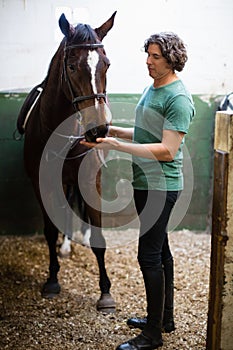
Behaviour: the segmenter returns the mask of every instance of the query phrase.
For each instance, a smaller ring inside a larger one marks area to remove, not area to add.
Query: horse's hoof
[[[47,281],[44,285],[42,289],[41,294],[43,298],[51,299],[58,295],[60,292],[61,288],[59,283],[57,282],[55,282]]]
[[[116,309],[116,304],[110,293],[103,293],[100,298],[97,302],[97,310],[104,313],[108,314],[111,313],[115,313]]]

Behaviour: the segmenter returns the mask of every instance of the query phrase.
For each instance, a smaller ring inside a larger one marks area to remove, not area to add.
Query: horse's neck
[[[62,71],[63,65],[62,61],[63,57],[63,51],[60,47],[51,61],[47,77],[46,79],[47,81],[45,89],[41,99],[41,121],[45,123],[49,127],[54,129],[65,119],[70,115],[74,114],[74,110],[71,101],[68,100],[64,93],[62,89]]]

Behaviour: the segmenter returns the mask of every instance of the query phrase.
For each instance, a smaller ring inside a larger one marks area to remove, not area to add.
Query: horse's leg
[[[91,232],[87,212],[84,201],[78,188],[78,186],[74,185],[68,185],[64,186],[64,192],[65,192],[68,204],[73,209],[76,196],[77,198],[77,203],[79,215],[81,221],[81,225],[80,230],[83,236],[82,244],[86,246],[91,246],[89,241]],[[58,254],[62,258],[66,258],[70,256],[71,250],[71,238],[73,234],[72,219],[70,210],[66,210],[66,216],[65,220],[66,220],[64,236],[63,237],[63,241]]]
[[[102,224],[101,201],[101,174],[100,170],[101,165],[96,152],[89,153],[88,161],[84,162],[79,170],[79,179],[83,178],[83,181],[79,183],[80,192],[82,193],[82,197],[86,206],[87,214],[90,220],[91,228],[91,233],[90,242],[91,248],[96,257],[99,270],[99,285],[101,293],[100,299],[97,302],[97,310],[108,313],[111,312],[115,312],[116,304],[110,293],[111,283],[106,271],[105,264],[106,241],[102,233]]]
[[[71,250],[71,238],[73,229],[72,228],[72,219],[69,214],[70,214],[70,211],[68,209],[66,212],[66,216],[65,221],[66,219],[65,230],[63,240],[63,242],[60,248],[59,252],[59,256],[63,258],[66,258],[70,256]],[[66,196],[68,204],[73,208],[74,200],[75,195],[73,186],[69,185],[67,185],[64,189]]]
[[[58,282],[57,274],[58,274],[60,267],[58,260],[57,253],[57,248],[56,250],[58,235],[58,230],[50,220],[45,212],[44,217],[44,231],[45,237],[47,241],[49,250],[49,256],[50,260],[49,269],[49,276],[46,283],[43,285],[42,292],[42,297],[48,298],[52,298],[58,294],[59,294],[61,288]]]
[[[96,257],[99,269],[99,285],[101,292],[100,298],[97,302],[97,310],[102,312],[109,313],[115,312],[116,304],[110,293],[111,283],[106,270],[105,264],[105,260],[106,244],[105,239],[102,234],[102,230],[100,226],[101,220],[101,213],[96,211],[91,208],[88,208],[88,212],[90,217],[91,227],[91,231],[90,242],[91,248]]]
[[[91,247],[90,246],[90,238],[91,232],[89,218],[84,200],[78,187],[78,185],[76,189],[77,199],[77,203],[79,214],[79,216],[81,221],[81,225],[80,230],[83,236],[82,244],[85,246]]]
[[[58,255],[61,257],[59,258],[68,258],[70,257],[71,249],[71,240],[65,233],[63,236],[63,241],[61,247],[60,247]]]
[[[44,224],[44,234],[47,241],[48,246],[49,250],[49,275],[47,280],[45,284],[43,285],[41,295],[42,293],[42,297],[48,298],[52,298],[60,292],[60,284],[59,286],[57,275],[59,271],[60,267],[58,260],[57,251],[58,230],[52,222],[47,214],[45,209],[41,198],[39,184],[39,180],[37,176],[32,178],[32,182],[35,194],[37,198],[41,208],[43,216]]]
[[[90,240],[91,232],[90,225],[85,223],[82,223],[81,228],[81,233],[83,234],[82,245],[89,247],[90,247]]]
[[[59,250],[59,251],[58,255],[62,258],[69,258],[71,253],[71,240],[65,233],[63,236],[63,241]]]

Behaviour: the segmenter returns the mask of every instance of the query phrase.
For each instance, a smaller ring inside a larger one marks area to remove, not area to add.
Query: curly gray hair
[[[160,33],[151,35],[145,42],[144,45],[145,52],[148,52],[148,48],[150,44],[155,44],[159,45],[162,53],[162,56],[167,60],[168,64],[172,67],[173,71],[182,71],[188,58],[187,56],[187,52],[185,46],[183,42],[178,36],[177,34],[170,32],[162,32]]]

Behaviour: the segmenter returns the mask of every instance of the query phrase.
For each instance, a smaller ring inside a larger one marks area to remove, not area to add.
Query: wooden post
[[[214,147],[214,182],[213,199],[212,222],[211,256],[210,279],[209,306],[208,317],[206,350],[233,350],[233,252],[233,113],[225,112],[216,112],[215,134]]]

